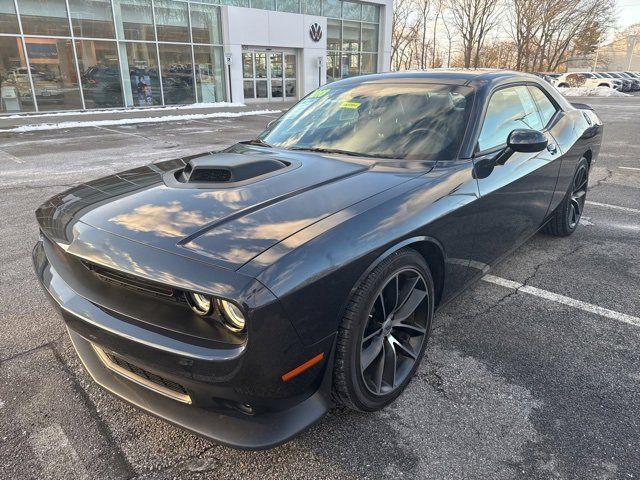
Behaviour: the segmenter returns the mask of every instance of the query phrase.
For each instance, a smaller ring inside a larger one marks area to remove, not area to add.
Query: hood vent
[[[230,153],[222,153],[192,158],[183,169],[176,172],[176,178],[180,183],[197,184],[218,184],[244,182],[285,168],[290,165],[283,161],[271,158],[263,158]]]

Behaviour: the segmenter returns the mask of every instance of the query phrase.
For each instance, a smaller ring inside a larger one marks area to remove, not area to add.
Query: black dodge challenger
[[[50,199],[36,211],[42,237],[33,250],[34,267],[45,291],[62,313],[75,349],[93,379],[109,391],[144,410],[219,443],[250,450],[277,446],[319,420],[336,401],[363,412],[381,409],[399,396],[413,376],[424,353],[435,310],[483,275],[502,258],[541,229],[552,235],[567,236],[577,228],[585,202],[589,171],[599,153],[603,123],[587,105],[570,105],[552,86],[534,76],[510,72],[441,71],[370,75],[335,82],[310,93],[256,138],[220,151],[151,164],[80,185]]]

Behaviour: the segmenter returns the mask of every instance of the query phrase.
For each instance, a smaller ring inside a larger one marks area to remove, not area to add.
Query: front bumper
[[[128,317],[94,302],[74,290],[81,288],[63,277],[70,274],[51,249],[55,247],[44,238],[33,249],[33,262],[40,283],[65,320],[73,344],[83,364],[96,383],[117,396],[150,413],[217,443],[243,449],[264,449],[283,443],[321,419],[330,407],[331,363],[333,336],[309,347],[289,341],[283,346],[274,343],[273,338],[267,338],[268,348],[260,345],[260,341],[248,340],[245,344],[228,348],[190,341],[187,337],[170,335],[159,329],[152,329]],[[320,351],[325,355],[325,361],[286,383],[280,379],[284,366],[273,372],[275,364],[286,362],[283,358],[292,357],[298,365],[301,358],[307,358]],[[121,360],[124,365],[133,365],[134,375],[128,375],[105,359],[105,353]],[[276,336],[286,337],[275,321],[271,328]],[[153,388],[161,383],[169,385],[171,389]],[[182,388],[182,398],[176,394],[175,384]]]

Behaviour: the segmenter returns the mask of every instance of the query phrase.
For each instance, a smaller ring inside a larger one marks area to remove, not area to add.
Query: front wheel
[[[578,163],[574,176],[568,191],[560,205],[556,209],[548,222],[543,229],[544,232],[555,236],[567,236],[572,234],[576,229],[579,223],[585,203],[588,185],[589,165],[587,159],[582,157]]]
[[[430,330],[434,307],[434,285],[429,269],[423,257],[413,249],[405,248],[392,254],[378,265],[359,285],[348,305],[338,331],[334,372],[334,395],[340,403],[359,411],[374,411],[385,407],[400,395],[417,369],[424,353]]]

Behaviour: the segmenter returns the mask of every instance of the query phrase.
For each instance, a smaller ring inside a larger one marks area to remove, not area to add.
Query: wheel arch
[[[444,266],[445,252],[444,248],[438,240],[429,236],[415,236],[406,239],[393,245],[376,258],[361,275],[351,289],[347,298],[350,299],[355,291],[365,278],[383,261],[398,250],[406,247],[414,249],[422,256],[429,267],[433,278],[435,293],[434,306],[437,307],[440,302],[443,290],[444,282],[444,274],[445,270]]]

